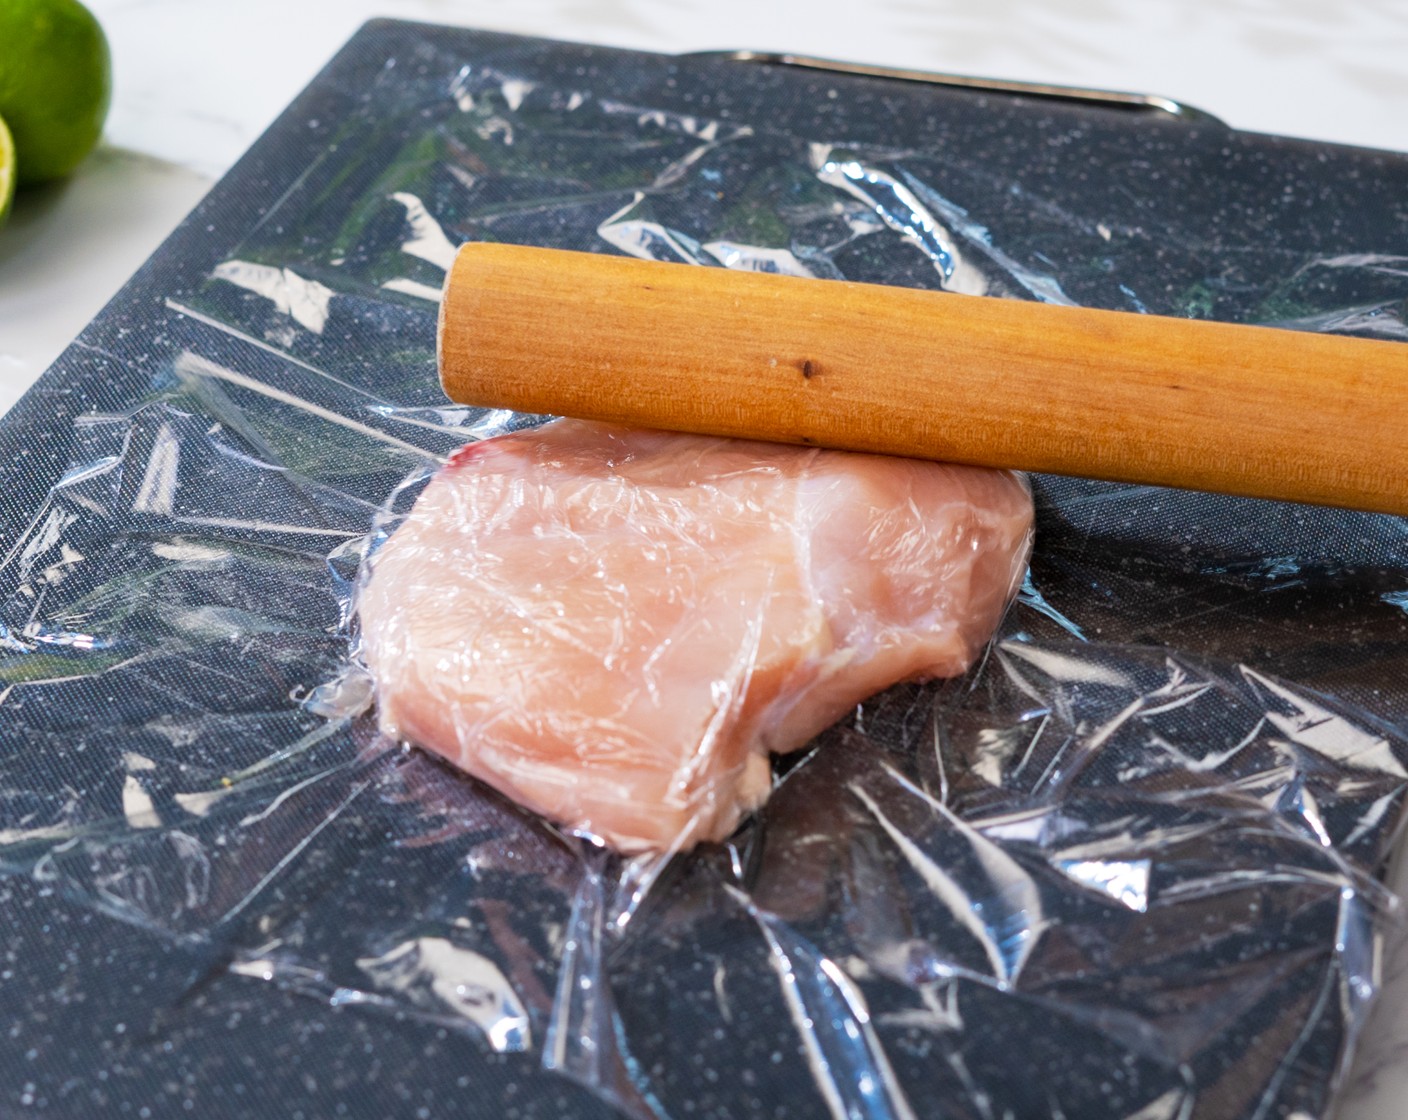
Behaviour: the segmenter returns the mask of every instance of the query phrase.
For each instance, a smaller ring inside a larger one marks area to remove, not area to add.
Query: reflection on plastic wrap
[[[1038,478],[1039,545],[1027,583],[988,654],[961,679],[882,692],[773,770],[769,803],[728,838],[684,856],[617,857],[556,829],[440,763],[377,734],[353,615],[358,572],[457,446],[537,420],[447,405],[433,376],[435,302],[454,244],[473,236],[743,268],[1401,336],[1403,258],[1371,253],[1325,259],[1150,230],[1096,186],[1033,192],[1020,160],[783,132],[769,119],[712,118],[606,98],[582,83],[435,56],[413,80],[388,67],[366,110],[199,283],[167,294],[180,344],[138,400],[79,418],[75,460],[0,561],[0,734],[17,748],[0,755],[0,868],[186,947],[216,970],[362,1013],[437,1024],[478,1041],[484,1078],[512,1058],[521,1078],[571,1077],[629,1116],[1189,1118],[1321,1114],[1374,993],[1390,898],[1375,878],[1401,827],[1408,774],[1404,528],[1398,520]]]

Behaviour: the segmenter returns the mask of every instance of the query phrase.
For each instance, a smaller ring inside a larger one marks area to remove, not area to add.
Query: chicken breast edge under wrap
[[[468,445],[427,485],[411,513],[373,556],[358,599],[364,657],[374,680],[381,730],[429,749],[537,813],[628,853],[679,848],[726,837],[771,790],[770,753],[798,749],[865,698],[899,681],[960,675],[979,656],[1020,583],[1031,547],[1033,510],[1025,480],[1013,473],[889,457],[623,428],[566,420]]]

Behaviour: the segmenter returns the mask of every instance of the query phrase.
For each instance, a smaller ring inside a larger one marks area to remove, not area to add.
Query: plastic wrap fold
[[[378,732],[354,614],[358,575],[455,448],[540,419],[447,405],[434,378],[435,301],[455,244],[478,237],[744,268],[1402,338],[1408,236],[1399,224],[1316,224],[1315,151],[1155,121],[1128,128],[1095,112],[781,75],[389,24],[365,32],[235,175],[259,207],[217,193],[218,233],[133,291],[122,323],[99,321],[63,360],[82,397],[44,422],[63,461],[38,491],[14,490],[0,580],[0,891],[78,932],[97,920],[146,949],[110,963],[155,977],[85,1015],[124,1031],[47,1043],[26,1092],[60,1108],[69,1097],[240,1115],[273,1092],[310,1114],[429,1114],[838,1117],[1104,1117],[1138,1120],[1322,1115],[1375,993],[1392,900],[1379,879],[1402,823],[1408,760],[1408,538],[1400,519],[1036,477],[1038,545],[1016,603],[974,666],[953,680],[898,686],[868,699],[770,771],[768,804],[720,841],[684,854],[615,855],[552,825],[443,763]],[[153,1076],[257,1022],[271,1039],[289,1022],[313,1025],[267,1051],[257,1077]],[[82,994],[58,978],[15,996],[60,1023]],[[1200,197],[1184,188],[1242,160],[1259,168]]]

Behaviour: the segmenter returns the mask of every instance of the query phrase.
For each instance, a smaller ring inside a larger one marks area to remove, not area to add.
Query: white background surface
[[[115,0],[87,0],[110,34],[115,64],[115,95],[104,144],[70,183],[19,197],[10,225],[0,232],[0,412],[12,404],[206,191],[365,19],[382,15],[663,51],[735,48],[773,49],[922,69],[1167,94],[1212,112],[1239,128],[1408,151],[1408,0],[864,0],[785,3],[760,0]],[[1399,1120],[1408,1113],[1408,977],[1403,991],[1391,993],[1360,1064],[1378,1072],[1357,1078],[1339,1120]]]

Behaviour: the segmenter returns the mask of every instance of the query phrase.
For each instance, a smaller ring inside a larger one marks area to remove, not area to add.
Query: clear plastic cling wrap
[[[829,474],[822,454],[705,444],[684,464],[674,437],[593,429],[595,464],[528,460],[538,418],[449,406],[434,377],[435,302],[455,244],[472,236],[735,267],[1401,337],[1408,231],[1372,213],[1374,175],[1334,179],[1366,194],[1326,223],[1284,199],[1316,193],[1323,153],[1180,123],[385,23],[364,30],[184,232],[179,267],[154,265],[48,375],[64,392],[33,398],[5,422],[25,454],[61,456],[42,486],[12,488],[0,563],[0,894],[19,916],[0,979],[20,1010],[0,1057],[5,1107],[76,1102],[176,1114],[1121,1118],[1323,1116],[1379,985],[1393,899],[1381,882],[1408,786],[1408,539],[1402,520],[1035,477],[1036,548],[1024,570],[1028,491],[1008,477],[913,464]],[[473,619],[474,651],[452,667],[461,686],[518,691],[529,719],[452,721],[443,743],[440,663],[397,643],[408,624],[436,634]],[[554,725],[559,712],[614,703],[581,668],[634,681],[635,722],[613,743],[614,793],[585,807],[569,772],[602,743]],[[579,603],[596,629],[567,628],[539,677],[498,681],[515,634]],[[479,780],[399,739],[411,734],[472,771],[496,737],[564,748],[516,776],[494,762]],[[471,502],[500,513],[481,536],[438,540],[426,511]],[[681,670],[720,684],[709,712],[683,711]],[[704,542],[681,532],[696,500],[729,509]],[[676,742],[667,765],[642,785],[641,745]],[[596,578],[604,556],[636,556],[633,578]],[[411,699],[373,702],[369,664]],[[917,640],[898,603],[946,622]],[[672,605],[660,620],[630,613],[638,593]]]

